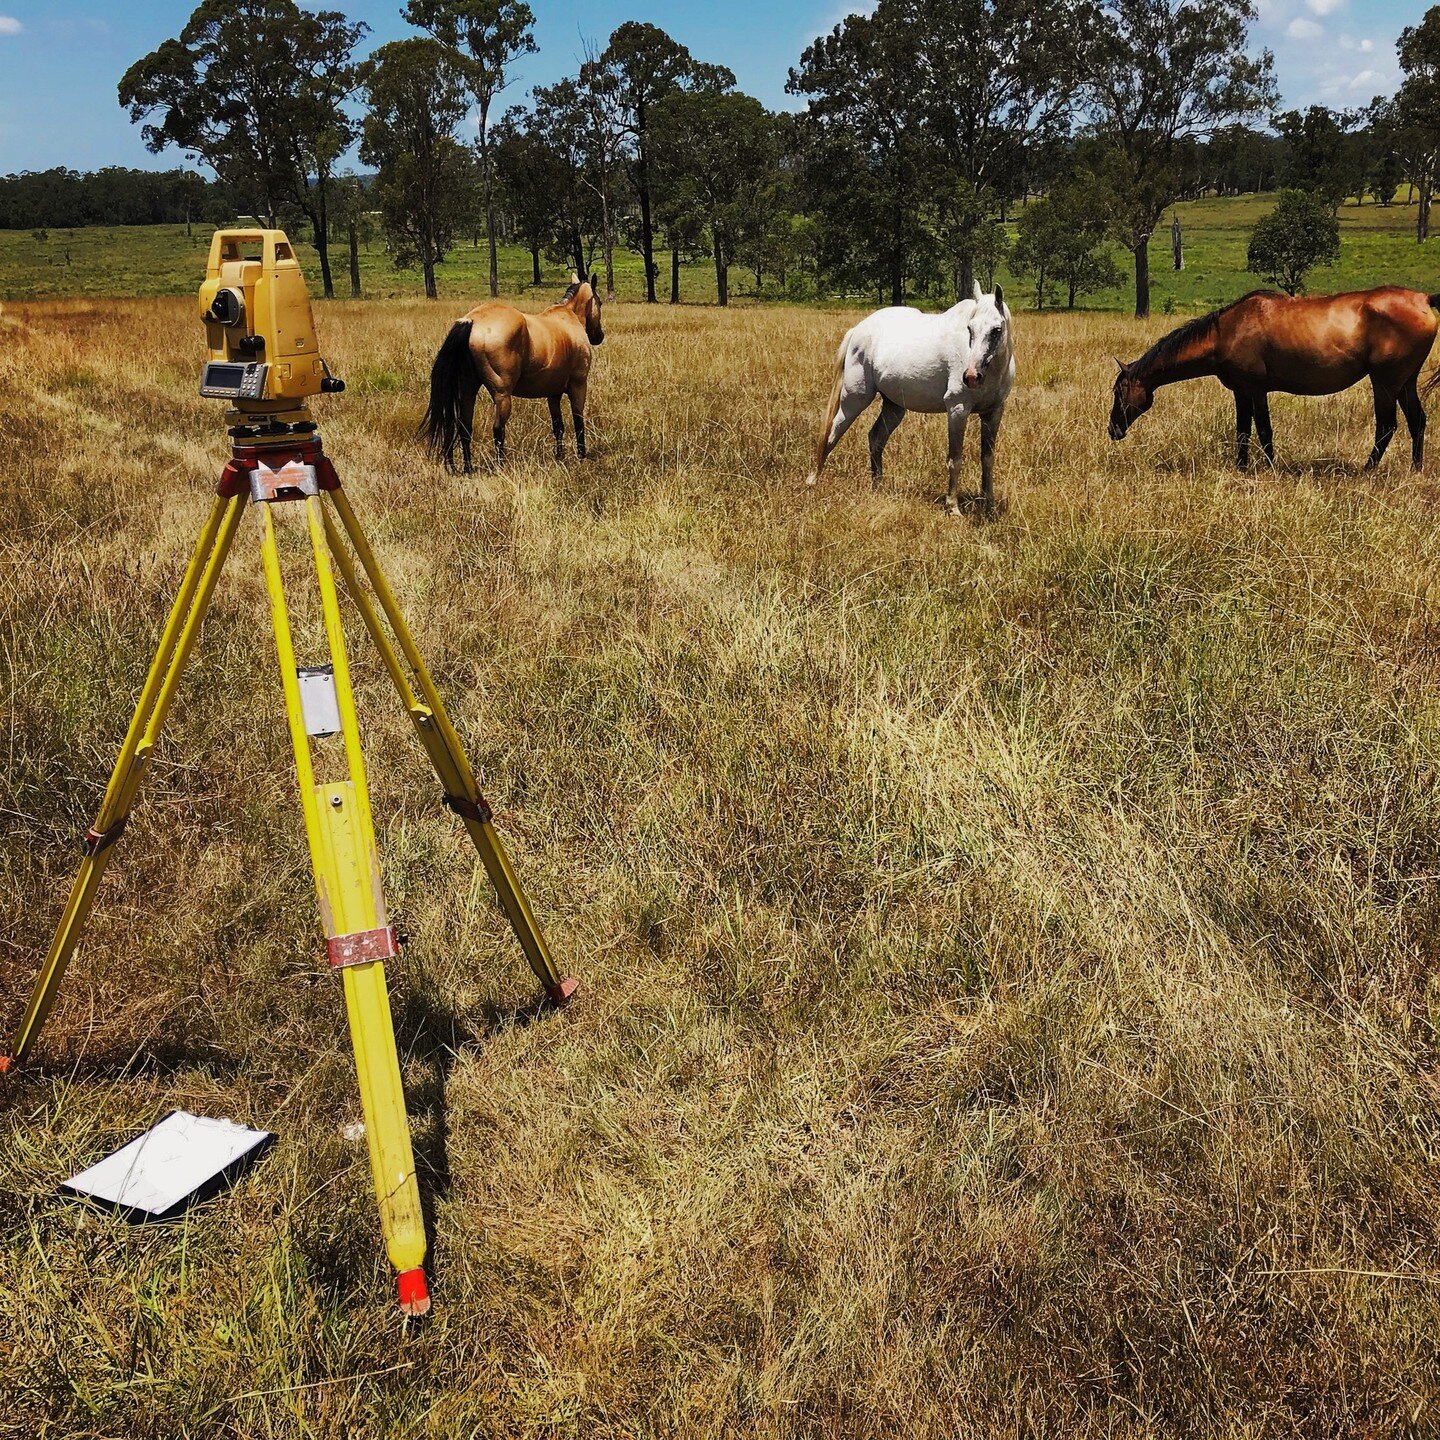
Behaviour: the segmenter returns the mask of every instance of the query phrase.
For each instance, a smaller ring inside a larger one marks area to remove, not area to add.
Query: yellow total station
[[[344,389],[332,375],[320,353],[307,287],[294,249],[283,231],[274,229],[227,229],[217,231],[211,241],[206,277],[199,290],[198,301],[209,353],[199,388],[202,397],[230,399],[238,413],[254,418],[279,417],[289,412],[304,413],[307,397]]]
[[[280,677],[328,961],[341,974],[382,1230],[405,1312],[419,1315],[430,1307],[423,1266],[426,1239],[383,963],[399,955],[399,937],[386,912],[339,596],[347,591],[440,782],[442,801],[460,817],[529,963],[554,1004],[565,1004],[576,987],[555,964],[443,702],[304,402],[314,394],[341,389],[320,358],[303,275],[283,231],[225,229],[215,235],[199,300],[210,349],[200,393],[230,400],[231,455],[164,629],[94,825],[82,840],[83,859],[9,1055],[0,1055],[0,1076],[25,1061],[49,1013],[129,816],[243,516],[250,512],[257,524]],[[279,531],[286,513],[301,519],[324,624],[323,664],[301,665],[288,615]]]

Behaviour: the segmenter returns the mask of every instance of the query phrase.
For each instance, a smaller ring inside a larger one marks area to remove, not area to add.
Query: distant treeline
[[[170,223],[215,222],[231,218],[239,208],[229,186],[182,169],[159,172],[119,167],[109,167],[89,173],[60,168],[0,176],[0,229],[72,228],[89,225],[141,225]]]
[[[1033,283],[1037,305],[1062,294],[1067,302],[1118,283],[1111,247],[1130,254],[1137,316],[1149,314],[1151,241],[1169,232],[1174,266],[1183,265],[1183,235],[1171,207],[1182,198],[1281,189],[1305,192],[1328,229],[1346,198],[1390,204],[1402,183],[1414,187],[1416,241],[1426,241],[1440,159],[1440,2],[1398,36],[1399,89],[1358,109],[1283,108],[1269,51],[1250,51],[1255,0],[880,0],[816,37],[789,71],[786,89],[804,108],[775,112],[737,88],[736,76],[647,22],[625,21],[555,83],[533,87],[526,103],[500,109],[515,63],[538,48],[527,0],[406,0],[410,34],[365,53],[369,26],[336,10],[312,11],[291,0],[204,1],[177,34],[127,69],[116,94],[152,152],[176,151],[215,177],[110,170],[86,177],[59,170],[0,181],[0,225],[25,228],[194,220],[250,214],[311,231],[326,296],[334,293],[333,242],[348,248],[351,294],[360,293],[359,247],[377,224],[397,265],[418,266],[433,298],[437,269],[460,239],[488,236],[490,293],[498,293],[498,242],[524,245],[537,283],[544,256],[613,283],[617,249],[640,255],[647,301],[656,302],[668,251],[671,301],[678,301],[682,260],[711,257],[719,304],[727,303],[731,267],[751,270],[756,292],[873,294],[878,301],[966,296],[1004,263]],[[265,102],[257,103],[255,73],[235,60],[264,56]],[[345,158],[356,152],[369,177],[343,173]]]

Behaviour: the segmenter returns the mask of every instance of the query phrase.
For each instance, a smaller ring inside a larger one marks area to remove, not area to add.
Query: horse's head
[[[572,270],[570,285],[565,297],[582,319],[588,339],[592,345],[600,345],[605,338],[602,320],[602,302],[599,295],[597,274],[592,274],[587,282],[580,279],[577,273]]]
[[[970,338],[970,359],[963,376],[964,383],[968,388],[977,389],[982,386],[991,367],[998,362],[1003,366],[1009,364],[1010,348],[1010,314],[1005,304],[1002,289],[997,285],[993,294],[982,294],[977,283],[975,290],[975,303],[968,322]]]
[[[1119,368],[1113,387],[1113,401],[1108,430],[1110,438],[1115,441],[1123,439],[1133,421],[1151,407],[1153,400],[1153,389],[1135,374],[1132,368],[1116,358],[1116,363]]]

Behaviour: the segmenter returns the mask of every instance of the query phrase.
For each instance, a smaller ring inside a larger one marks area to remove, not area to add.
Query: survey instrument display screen
[[[267,366],[259,363],[243,364],[224,362],[207,362],[202,373],[200,392],[202,397],[258,400],[264,398]]]

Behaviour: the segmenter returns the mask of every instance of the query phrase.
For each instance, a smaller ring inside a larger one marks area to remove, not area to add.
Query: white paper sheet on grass
[[[159,1216],[175,1208],[228,1167],[235,1164],[271,1138],[269,1132],[253,1130],[233,1122],[176,1111],[126,1146],[70,1179],[63,1188],[132,1210]]]

